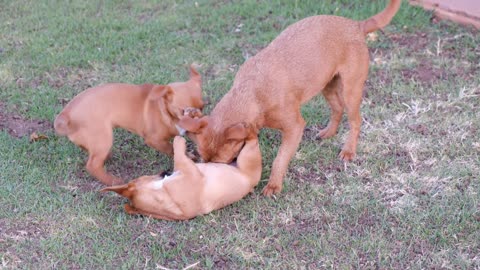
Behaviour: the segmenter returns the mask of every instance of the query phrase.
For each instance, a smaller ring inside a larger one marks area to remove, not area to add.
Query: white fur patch
[[[159,179],[161,180],[157,180],[153,182],[152,188],[156,190],[164,188],[163,187],[163,179]]]
[[[186,130],[177,125],[175,125],[176,128],[179,133],[179,135],[184,136],[186,134]]]
[[[165,178],[160,178],[152,183],[152,188],[156,190],[163,188],[164,181],[166,181],[170,178],[174,176],[179,173],[176,171],[170,175],[163,177]]]

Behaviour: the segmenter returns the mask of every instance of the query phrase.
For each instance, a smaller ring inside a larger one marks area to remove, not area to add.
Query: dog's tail
[[[196,69],[194,65],[195,64],[191,64],[189,68],[190,74],[190,80],[193,80],[197,82],[201,85],[202,81],[201,75],[199,73]]]
[[[401,4],[401,0],[391,0],[387,7],[381,12],[373,16],[366,20],[360,22],[360,25],[365,35],[371,32],[375,31],[388,25],[399,9]]]
[[[62,111],[55,119],[54,124],[54,128],[57,134],[62,136],[66,136],[67,135],[71,132],[70,121],[69,117],[63,112]]]

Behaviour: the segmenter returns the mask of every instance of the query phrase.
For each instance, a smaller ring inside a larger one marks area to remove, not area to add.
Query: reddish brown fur
[[[175,82],[168,85],[159,85],[147,84],[139,85],[115,83],[105,84],[85,90],[72,99],[55,119],[54,126],[57,134],[67,136],[75,144],[87,151],[89,156],[86,166],[88,172],[106,185],[118,184],[124,181],[106,172],[104,168],[104,162],[109,154],[113,141],[113,128],[120,127],[142,136],[148,145],[164,153],[172,155],[173,149],[169,140],[179,133],[176,124],[186,107],[204,108],[201,93],[201,78],[197,71],[191,65],[190,70],[190,80],[186,82]]]
[[[388,24],[399,8],[402,0],[392,0],[384,11],[364,21],[354,21],[346,18],[334,16],[315,16],[304,19],[288,27],[264,49],[243,64],[236,76],[231,89],[216,106],[210,115],[200,119],[181,119],[180,126],[195,134],[198,150],[204,160],[218,162],[230,162],[238,153],[244,138],[230,136],[229,131],[240,123],[246,123],[260,128],[267,127],[280,130],[282,134],[281,146],[274,161],[269,181],[263,192],[268,196],[281,191],[283,178],[286,172],[288,165],[300,142],[305,124],[299,108],[317,94],[322,93],[326,99],[331,109],[330,123],[318,134],[322,139],[335,135],[344,111],[346,111],[350,126],[349,135],[339,155],[342,160],[348,161],[354,158],[361,124],[360,107],[364,83],[368,74],[369,56],[367,47],[364,40],[366,33],[376,30]]]
[[[247,132],[245,145],[239,154],[236,165],[212,163],[194,163],[185,154],[186,147],[184,138],[177,136],[174,140],[174,161],[175,171],[173,175],[163,178],[157,175],[140,177],[127,184],[105,188],[101,191],[113,191],[129,199],[131,204],[125,204],[125,211],[130,214],[141,214],[160,219],[173,220],[185,220],[214,211],[239,200],[251,192],[260,180],[262,167],[261,156],[255,129],[246,127]]]

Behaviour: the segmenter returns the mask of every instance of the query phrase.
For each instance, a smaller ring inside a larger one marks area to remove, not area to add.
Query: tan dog
[[[169,220],[186,220],[197,216],[206,214],[238,201],[252,191],[260,180],[262,167],[260,151],[256,134],[251,131],[246,137],[245,145],[241,150],[235,165],[219,163],[195,163],[185,155],[185,139],[178,136],[174,138],[174,174],[163,178],[157,175],[140,177],[127,184],[105,188],[100,191],[113,191],[131,200],[131,205],[125,203],[125,211],[130,214],[141,214],[151,216],[155,218]]]
[[[192,65],[190,71],[190,79],[186,82],[177,82],[166,85],[157,85],[149,84],[139,85],[115,83],[106,84],[91,88],[84,91],[72,99],[54,121],[55,130],[60,135],[66,135],[75,144],[88,151],[89,157],[86,166],[87,171],[106,185],[119,184],[124,182],[120,179],[106,172],[104,168],[104,162],[109,154],[113,141],[113,128],[120,127],[142,136],[147,144],[157,150],[169,155],[173,155],[173,149],[169,140],[180,132],[176,125],[185,108],[190,107],[202,109],[203,105],[201,89],[201,77]]]
[[[341,159],[347,161],[354,158],[361,125],[360,108],[364,83],[368,75],[369,55],[365,40],[366,34],[388,25],[400,6],[402,0],[392,0],[384,11],[364,21],[356,21],[336,16],[315,16],[304,19],[288,27],[264,49],[244,63],[238,71],[231,89],[218,103],[209,116],[198,119],[181,119],[180,126],[195,134],[198,150],[204,161],[222,162],[229,163],[238,153],[245,139],[232,130],[241,129],[244,123],[260,128],[267,127],[280,130],[282,134],[282,142],[273,164],[272,171],[269,181],[263,192],[267,196],[280,192],[282,188],[282,180],[287,170],[289,163],[301,140],[305,124],[300,111],[301,106],[317,94],[322,93],[328,102],[331,109],[330,121],[326,127],[318,133],[321,138],[327,138],[335,135],[345,109],[350,126],[350,133],[339,155]]]

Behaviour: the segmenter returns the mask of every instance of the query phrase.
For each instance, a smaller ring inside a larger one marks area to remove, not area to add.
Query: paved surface
[[[410,0],[411,4],[423,6],[425,9],[433,10],[436,16],[440,18],[454,21],[463,24],[473,25],[478,29],[480,29],[480,0]]]

